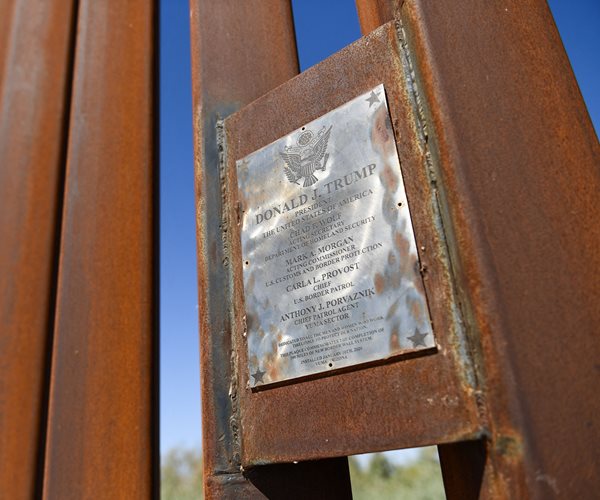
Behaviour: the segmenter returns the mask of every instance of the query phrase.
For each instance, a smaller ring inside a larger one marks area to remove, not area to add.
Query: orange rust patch
[[[397,327],[394,327],[391,333],[390,340],[390,350],[393,351],[398,350],[400,349],[400,345],[398,332]]]
[[[264,357],[265,361],[265,368],[263,368],[267,373],[271,380],[275,380],[279,378],[279,366],[276,359],[277,346],[277,342],[272,342],[272,351]]]
[[[394,231],[394,239],[395,245],[398,250],[400,254],[401,258],[406,258],[409,256],[410,248],[410,243],[408,239],[404,237],[404,235],[399,231]]]
[[[410,271],[411,260],[410,257],[410,243],[408,239],[404,237],[402,233],[398,231],[394,231],[394,240],[395,246],[398,251],[400,256],[401,268],[401,273],[408,274]]]
[[[384,106],[381,106],[374,115],[371,139],[374,145],[383,152],[385,151],[388,142],[390,142],[389,125],[388,113]]]
[[[414,297],[407,297],[407,304],[413,316],[420,319],[423,317],[423,310],[420,302],[414,299]]]
[[[387,190],[394,194],[398,188],[399,182],[396,174],[390,166],[386,163],[382,171],[381,175],[381,179],[384,186],[386,186]]]

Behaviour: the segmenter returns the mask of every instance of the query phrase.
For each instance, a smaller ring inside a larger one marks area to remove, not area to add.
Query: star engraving
[[[265,371],[261,371],[259,367],[256,372],[253,374],[250,375],[254,378],[254,383],[256,384],[260,382],[260,383],[264,383],[264,382],[263,378],[266,372]]]
[[[418,327],[415,331],[414,335],[407,337],[413,344],[413,347],[421,346],[426,347],[425,341],[424,340],[428,333],[423,334],[419,332]]]
[[[378,95],[379,94],[374,91],[372,91],[369,97],[369,98],[366,99],[367,102],[369,102],[369,108],[374,104],[376,104],[380,102]]]

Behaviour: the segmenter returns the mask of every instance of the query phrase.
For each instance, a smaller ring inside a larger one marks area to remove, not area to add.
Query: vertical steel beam
[[[445,446],[439,449],[449,494],[464,498],[465,491],[481,491],[481,496],[583,497],[597,490],[598,436],[593,423],[600,406],[592,391],[598,371],[598,342],[593,339],[600,325],[600,291],[596,274],[586,269],[600,269],[600,230],[597,222],[600,210],[596,197],[600,187],[598,142],[546,2],[513,2],[491,5],[474,2],[448,2],[356,0],[364,34],[395,16],[409,39],[407,45],[416,50],[415,64],[417,83],[423,85],[424,112],[431,125],[430,142],[439,159],[440,171],[436,172],[447,206],[446,223],[454,232],[453,247],[456,271],[464,294],[464,312],[471,320],[470,330],[481,354],[477,362],[486,393],[482,402],[489,416],[490,438],[486,445],[488,466],[484,475],[469,474],[466,468],[478,469],[482,457],[467,443]],[[468,479],[457,480],[461,469]]]
[[[234,1],[214,2],[207,0],[190,0],[193,109],[195,144],[195,180],[197,207],[199,293],[201,348],[203,421],[203,450],[207,477],[224,472],[239,472],[239,456],[234,457],[235,426],[230,424],[235,402],[229,396],[231,380],[230,304],[227,290],[228,274],[221,241],[221,219],[220,152],[217,133],[217,121],[298,73],[291,8],[287,0],[272,0],[251,5]]]
[[[301,482],[312,484],[315,490],[323,487],[323,482],[329,480],[330,468],[297,463],[293,471],[280,468],[258,468],[252,475],[262,486],[256,486],[241,474],[239,442],[238,393],[235,359],[232,355],[231,318],[235,305],[231,300],[229,285],[230,271],[224,247],[224,236],[221,223],[223,215],[221,184],[223,161],[221,119],[296,75],[298,70],[291,6],[288,0],[273,0],[251,3],[233,1],[190,0],[192,48],[193,110],[195,136],[195,179],[197,207],[199,294],[202,378],[204,477],[206,494],[210,498],[238,498],[242,496],[262,497],[266,482],[270,487],[269,494],[288,492]],[[342,463],[338,470],[345,471],[347,484],[347,463]],[[278,483],[274,478],[278,475],[288,480]]]
[[[483,392],[480,403],[488,419],[489,441],[487,452],[493,478],[482,491],[482,497],[591,498],[597,494],[600,438],[595,424],[600,405],[595,389],[599,368],[600,289],[599,285],[600,249],[600,147],[547,5],[543,0],[494,3],[414,0],[403,3],[398,26],[414,56],[415,77],[429,131],[429,137],[444,214],[464,314],[477,355]]]
[[[490,468],[486,466],[487,455],[484,450],[488,444],[484,441],[477,442],[468,441],[438,446],[438,451],[443,473],[446,496],[450,499],[467,499],[478,498],[482,490],[484,482],[484,472]],[[363,35],[367,35],[381,25],[400,17],[401,8],[406,0],[355,0],[361,28]]]
[[[15,4],[15,0],[3,0],[0,4],[0,86],[2,86],[4,70],[5,70],[7,53],[9,52],[11,43],[11,24],[13,20],[13,11]]]
[[[73,0],[61,0],[50,2],[31,0],[5,0],[0,7],[0,341],[0,497],[15,499],[33,497],[39,485],[38,472],[43,449],[47,392],[47,351],[50,347],[54,308],[54,293],[66,141],[66,130],[69,106],[75,9]]]
[[[154,144],[155,18],[154,2],[139,0],[128,2],[102,2],[82,0],[80,4],[69,137],[52,371],[44,488],[44,498],[148,498],[157,493],[157,338],[155,272],[157,267],[155,230],[156,208],[153,198],[156,177]]]
[[[404,0],[355,0],[362,34],[366,35],[385,23],[394,19],[396,13],[400,8]]]

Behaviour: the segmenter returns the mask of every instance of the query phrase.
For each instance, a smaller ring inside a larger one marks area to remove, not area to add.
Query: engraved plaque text
[[[379,86],[237,162],[237,174],[242,213],[241,237],[250,383],[253,387],[338,369],[435,346],[419,265],[416,245],[383,85]]]

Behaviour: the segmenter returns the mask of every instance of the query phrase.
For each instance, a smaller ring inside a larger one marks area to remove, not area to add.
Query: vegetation
[[[202,485],[202,463],[201,452],[197,450],[183,449],[175,448],[162,457],[161,466],[161,500],[199,500],[203,498]]]
[[[365,468],[361,467],[356,458],[350,457],[349,461],[352,484],[353,496],[355,500],[438,500],[445,499],[440,467],[435,448],[425,448],[420,450],[419,457],[414,461],[400,465],[394,464],[388,460],[384,454],[379,453],[372,455],[371,460]]]
[[[417,459],[406,464],[398,465],[389,461],[383,453],[373,454],[367,465],[363,467],[355,457],[350,457],[349,462],[352,482],[353,496],[357,500],[440,500],[445,498],[438,459],[435,448],[424,448]],[[201,453],[193,450],[173,449],[163,457],[161,469],[161,500],[202,500]]]

